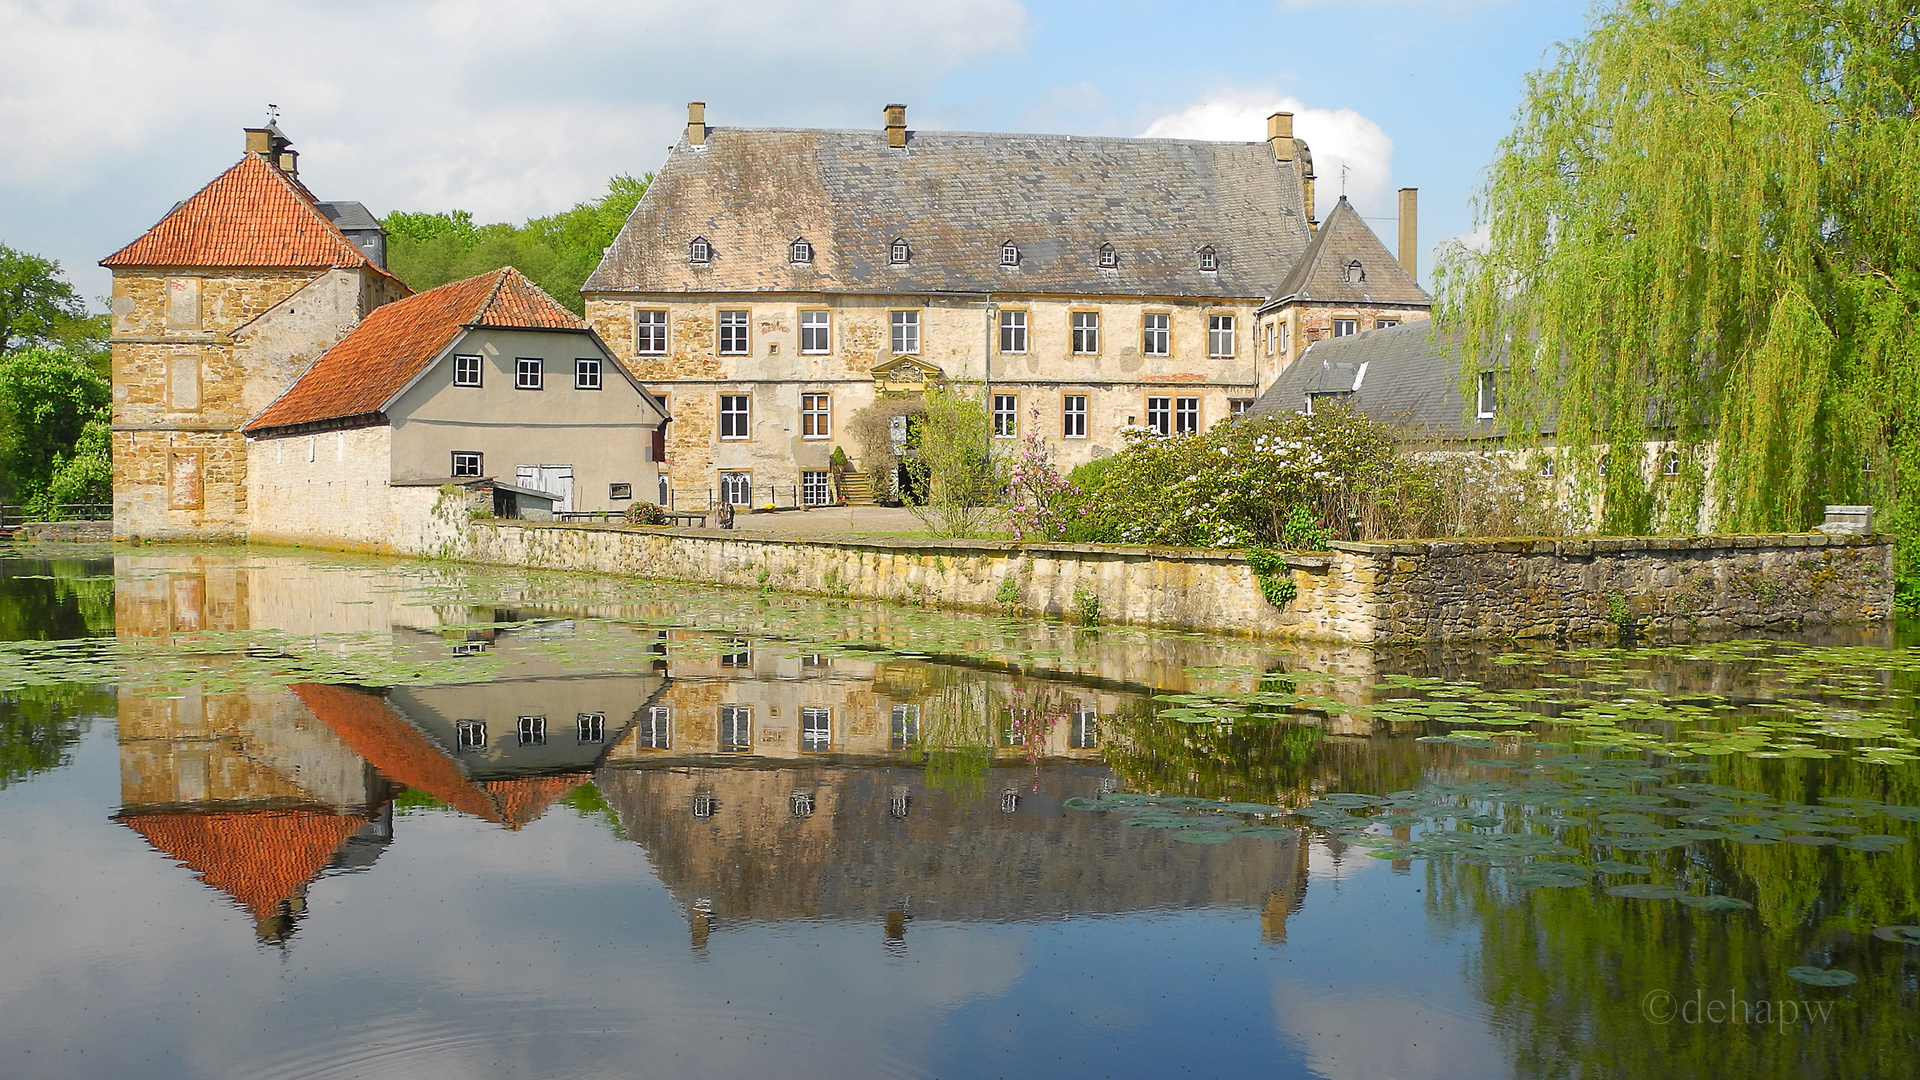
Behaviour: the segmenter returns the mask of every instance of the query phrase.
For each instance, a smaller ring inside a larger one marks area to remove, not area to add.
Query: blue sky
[[[1584,27],[1585,5],[1553,0],[1299,0],[1198,4],[1126,0],[818,0],[804,5],[758,0],[547,0],[272,2],[268,0],[0,0],[0,35],[11,55],[0,71],[0,242],[60,259],[87,296],[104,294],[108,277],[94,265],[239,157],[242,126],[259,123],[271,101],[302,154],[303,176],[320,197],[361,199],[375,211],[466,208],[483,220],[521,220],[596,195],[610,174],[656,169],[684,122],[686,100],[705,99],[711,124],[878,128],[884,103],[907,102],[913,128],[1262,139],[1266,113],[1289,106],[1315,153],[1322,207],[1346,189],[1391,247],[1394,188],[1420,187],[1423,280],[1436,242],[1470,231],[1472,194],[1519,101],[1525,76]]]

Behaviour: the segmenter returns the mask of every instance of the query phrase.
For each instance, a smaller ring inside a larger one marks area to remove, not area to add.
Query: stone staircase
[[[841,498],[848,506],[868,506],[875,505],[870,477],[863,473],[849,473],[839,480],[838,489]]]

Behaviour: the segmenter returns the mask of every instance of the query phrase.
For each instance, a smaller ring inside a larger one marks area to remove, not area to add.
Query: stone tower
[[[276,126],[246,129],[246,151],[240,161],[172,210],[141,237],[101,262],[112,271],[112,332],[114,533],[119,538],[243,538],[247,532],[247,461],[241,426],[285,390],[308,364],[378,306],[410,293],[385,267],[384,231],[360,203],[319,201],[298,179],[297,154]]]

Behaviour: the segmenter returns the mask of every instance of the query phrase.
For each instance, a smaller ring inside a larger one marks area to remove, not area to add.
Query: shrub
[[[937,386],[926,393],[926,409],[918,428],[912,456],[905,464],[926,495],[926,504],[913,510],[937,537],[975,538],[986,533],[1002,521],[1000,498],[1002,485],[1001,464],[993,455],[988,412],[983,393],[972,388]]]

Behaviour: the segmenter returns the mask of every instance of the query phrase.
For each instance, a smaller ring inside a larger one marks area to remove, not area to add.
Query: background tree
[[[1818,522],[1823,502],[1874,502],[1900,541],[1897,558],[1910,597],[1920,576],[1915,486],[1920,477],[1920,319],[1920,233],[1919,4],[1897,0],[1625,0],[1596,12],[1585,38],[1564,47],[1559,62],[1530,78],[1514,132],[1503,142],[1478,204],[1488,243],[1484,254],[1457,252],[1443,266],[1443,317],[1464,327],[1463,385],[1487,367],[1504,366],[1502,408],[1510,432],[1535,432],[1550,421],[1571,455],[1577,479],[1604,493],[1603,531],[1690,530],[1704,506],[1720,528],[1800,531]],[[1662,441],[1678,453],[1679,476],[1665,477],[1633,447]],[[1610,447],[1620,468],[1599,469]]]
[[[34,346],[69,350],[91,361],[105,373],[107,324],[106,316],[89,314],[82,299],[76,294],[56,261],[16,250],[0,242],[0,356]]]
[[[610,179],[606,195],[549,217],[531,219],[522,225],[501,224],[475,225],[471,214],[462,210],[442,212],[391,212],[381,222],[388,232],[388,263],[393,272],[418,291],[512,265],[576,313],[584,313],[580,289],[654,177],[650,173],[639,179],[624,174]]]
[[[926,409],[919,424],[907,467],[927,494],[926,505],[912,508],[935,536],[955,538],[978,537],[996,528],[1004,521],[1002,463],[995,457],[984,390],[976,384],[971,386],[938,386],[926,392]]]
[[[37,346],[0,357],[0,500],[32,504],[44,513],[50,503],[103,502],[112,497],[109,430],[111,385],[88,358],[64,350]]]

